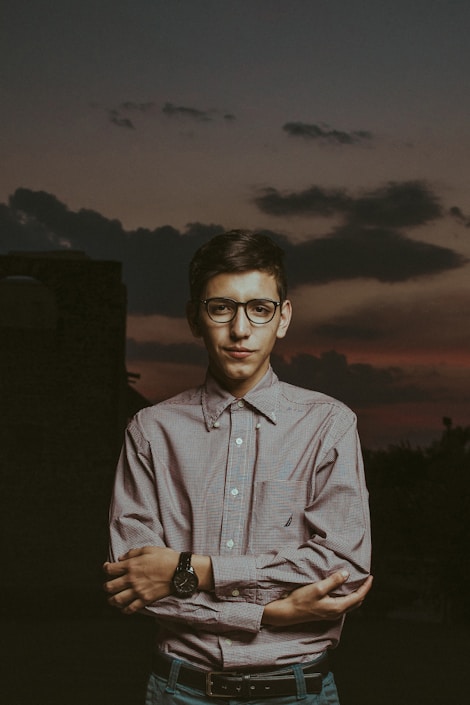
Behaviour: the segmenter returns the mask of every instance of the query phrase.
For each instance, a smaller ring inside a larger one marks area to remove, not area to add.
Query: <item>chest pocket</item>
[[[252,552],[256,553],[276,550],[283,545],[292,543],[298,545],[308,538],[309,532],[304,519],[304,510],[307,503],[307,482],[301,481],[291,482],[273,481],[255,482],[251,527],[250,546]]]

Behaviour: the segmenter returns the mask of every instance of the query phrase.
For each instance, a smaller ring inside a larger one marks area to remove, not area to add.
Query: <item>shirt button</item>
[[[238,589],[234,589],[231,594],[235,597],[239,596],[240,593]]]
[[[232,488],[231,493],[232,496],[237,496],[239,494],[239,490],[236,488]]]
[[[243,408],[245,404],[243,400],[241,398],[237,403],[237,405],[239,408]]]
[[[230,549],[232,549],[234,546],[234,541],[231,539],[230,539],[226,542],[226,546]]]
[[[219,421],[215,421],[213,425],[214,428],[219,428],[220,424]]]
[[[229,646],[232,645],[232,640],[230,639],[225,639],[225,644]]]
[[[241,438],[237,438],[235,441],[235,443],[239,446],[243,444],[243,439]]]

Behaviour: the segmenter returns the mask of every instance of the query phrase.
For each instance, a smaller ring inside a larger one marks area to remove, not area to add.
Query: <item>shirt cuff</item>
[[[224,600],[228,599],[232,602],[255,602],[257,594],[257,583],[256,579],[257,575],[255,556],[211,556],[214,584],[214,591],[217,598]]]

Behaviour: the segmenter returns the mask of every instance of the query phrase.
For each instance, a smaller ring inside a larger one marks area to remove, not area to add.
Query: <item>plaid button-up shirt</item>
[[[133,548],[154,545],[211,556],[215,587],[212,593],[200,591],[190,598],[167,597],[145,608],[157,621],[157,646],[163,651],[202,667],[223,668],[281,666],[310,660],[338,642],[344,620],[308,623],[284,628],[261,626],[263,606],[301,585],[322,579],[337,569],[347,569],[351,576],[339,592],[353,591],[368,575],[370,563],[370,540],[368,498],[354,414],[340,402],[322,394],[281,383],[271,369],[260,382],[241,399],[234,398],[209,375],[204,385],[139,412],[129,425],[117,472],[111,510],[111,560]]]

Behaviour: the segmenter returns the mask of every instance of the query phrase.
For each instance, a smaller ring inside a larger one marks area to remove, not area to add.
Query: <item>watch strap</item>
[[[191,570],[191,564],[192,552],[181,552],[177,569],[180,570]]]

